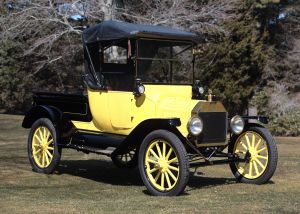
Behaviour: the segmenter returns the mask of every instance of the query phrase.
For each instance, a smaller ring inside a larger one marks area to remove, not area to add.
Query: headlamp
[[[196,116],[192,117],[191,117],[187,125],[187,126],[189,133],[190,133],[195,136],[199,135],[203,130],[203,123],[201,119],[202,118],[200,118]]]
[[[237,115],[233,117],[230,122],[230,127],[233,133],[237,135],[241,133],[243,131],[245,123],[244,122],[243,118]]]

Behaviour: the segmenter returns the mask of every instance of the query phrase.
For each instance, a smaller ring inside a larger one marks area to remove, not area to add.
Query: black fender
[[[63,112],[62,112],[57,108],[53,106],[39,105],[35,105],[37,106],[34,106],[26,113],[22,123],[22,127],[25,128],[31,128],[32,125],[37,119],[42,118],[47,118],[51,120],[55,127],[60,126],[61,126],[63,119]]]
[[[259,116],[260,115],[256,116],[241,116],[243,119],[245,123],[244,129],[243,129],[242,133],[246,130],[251,127],[259,127],[264,128],[263,124],[268,124],[268,117],[264,116]],[[240,135],[238,134],[239,135],[234,134],[231,130],[229,130],[230,134],[230,138],[229,142],[235,141],[236,137]]]
[[[241,117],[244,119],[245,123],[245,125],[243,131],[241,133],[245,132],[247,130],[251,127],[255,127],[266,128],[262,125],[263,123],[258,117],[263,117],[261,116],[250,116],[250,119],[249,116],[243,116]],[[231,134],[230,135],[229,144],[234,143],[237,138],[240,134],[237,135],[230,131]],[[266,116],[264,121],[263,119],[264,122],[266,122],[266,123],[263,124],[266,124],[267,123],[267,117]],[[254,122],[250,122],[249,119],[254,120]],[[247,117],[245,118],[243,117]],[[260,122],[262,123],[259,123]]]
[[[268,117],[259,115],[255,116],[242,116],[243,120],[245,121],[245,125],[250,124],[259,124],[258,122],[262,123],[263,124],[268,124]]]
[[[229,142],[229,146],[233,144],[234,144],[238,137],[240,135],[244,132],[248,130],[248,129],[252,127],[256,127],[265,128],[262,124],[258,123],[253,122],[255,123],[253,123],[248,121],[246,122],[245,120],[245,125],[243,131],[241,133],[237,135],[232,132],[231,131]]]
[[[247,130],[247,128],[254,127],[259,127],[264,128],[264,126],[262,124],[258,123],[252,123],[249,122],[245,123],[244,131],[245,130]]]
[[[165,118],[167,119],[161,118],[163,119],[160,118],[156,119],[148,119],[143,121],[137,126],[135,128],[124,140],[121,144],[114,152],[114,153],[125,152],[129,151],[134,148],[140,149],[139,148],[141,143],[146,136],[147,135],[151,132],[155,130],[162,129],[170,131],[176,135],[182,140],[185,138],[182,135],[176,127],[181,125],[181,122],[179,118]]]

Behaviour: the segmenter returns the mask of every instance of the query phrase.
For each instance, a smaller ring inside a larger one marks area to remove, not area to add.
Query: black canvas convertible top
[[[196,42],[200,39],[195,33],[187,32],[181,30],[168,27],[160,26],[149,25],[128,23],[126,22],[114,21],[110,20],[108,21],[104,21],[96,25],[86,29],[83,33],[83,39],[86,44],[88,44],[96,42],[117,40],[129,38],[138,38],[142,37],[151,38],[174,39],[191,41]]]

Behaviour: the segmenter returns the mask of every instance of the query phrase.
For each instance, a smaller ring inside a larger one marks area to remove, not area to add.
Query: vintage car
[[[28,155],[33,170],[40,173],[52,173],[59,164],[62,148],[69,148],[88,153],[95,153],[109,156],[118,167],[128,168],[138,166],[141,178],[150,194],[161,196],[173,196],[183,192],[189,180],[190,168],[218,164],[229,164],[232,172],[238,181],[246,183],[261,184],[268,182],[274,173],[277,165],[277,151],[276,144],[270,132],[261,125],[267,122],[267,118],[262,116],[234,116],[229,118],[228,113],[221,102],[215,101],[212,91],[202,86],[195,76],[194,65],[200,50],[198,46],[200,39],[196,34],[167,27],[137,24],[115,21],[104,21],[96,25],[85,29],[82,36],[85,62],[85,72],[83,79],[86,90],[80,94],[49,93],[41,92],[34,94],[32,107],[25,116],[22,126],[30,129],[28,141]]]

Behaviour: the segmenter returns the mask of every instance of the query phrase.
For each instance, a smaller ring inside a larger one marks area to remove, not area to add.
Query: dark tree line
[[[235,112],[243,113],[250,107],[256,107],[259,113],[268,115],[271,119],[270,128],[277,134],[300,135],[300,81],[300,1],[294,0],[236,0],[232,1],[220,0],[120,0],[51,0],[47,1],[35,0],[18,0],[16,1],[3,1],[0,6],[0,111],[6,113],[23,113],[30,107],[32,91],[44,90],[53,91],[64,91],[72,93],[80,92],[82,89],[80,77],[84,70],[82,54],[81,33],[85,26],[91,25],[106,19],[116,19],[130,22],[156,24],[176,27],[199,33],[203,39],[201,46],[203,53],[199,58],[196,66],[197,76],[207,88],[211,88],[220,100],[224,102],[230,113]]]

